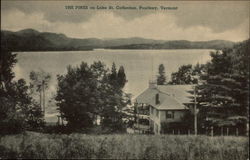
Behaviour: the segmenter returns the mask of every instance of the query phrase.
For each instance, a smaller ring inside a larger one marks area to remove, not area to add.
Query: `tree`
[[[159,75],[157,77],[157,85],[164,85],[166,83],[165,68],[163,64],[160,64],[158,70]]]
[[[115,87],[117,87],[117,89],[121,89],[125,86],[126,82],[127,82],[126,77],[125,71],[123,66],[120,66],[118,72],[117,71],[115,63],[113,62],[111,70],[111,73],[109,75],[109,79],[111,84]]]
[[[70,65],[67,69],[67,74],[65,75],[58,76],[58,89],[56,98],[57,104],[61,113],[63,118],[65,118],[68,122],[68,126],[73,130],[80,130],[83,128],[87,128],[93,126],[93,117],[92,115],[94,111],[96,106],[94,97],[97,91],[97,82],[94,76],[89,67],[86,63],[82,63],[79,67],[72,68]]]
[[[11,53],[11,51],[6,49],[5,46],[1,47],[1,57],[0,61],[1,75],[0,98],[0,129],[1,133],[16,133],[26,129],[36,129],[43,126],[43,121],[40,110],[36,106],[28,91],[29,87],[23,79],[16,81],[13,80],[14,76],[12,69],[14,65],[17,61],[16,59],[16,55]]]
[[[127,116],[123,114],[122,109],[127,106],[128,103],[130,103],[130,96],[122,91],[122,88],[116,88],[118,87],[111,84],[109,84],[109,88],[108,88],[105,90],[103,95],[105,95],[104,102],[105,102],[104,105],[103,109],[101,111],[101,115],[103,118],[101,122],[103,127],[106,127],[111,129],[111,131],[120,131],[124,129],[124,124],[122,119]]]
[[[121,66],[120,67],[117,74],[115,62],[112,65],[111,73],[108,73],[108,77],[109,77],[108,81],[103,82],[109,84],[109,87],[107,91],[108,91],[106,99],[107,99],[106,104],[102,111],[102,118],[103,116],[102,125],[105,127],[111,128],[112,130],[113,131],[118,130],[122,130],[124,126],[123,120],[121,119],[125,116],[122,112],[122,108],[126,106],[130,101],[130,96],[122,91],[123,87],[124,87],[126,82],[127,82],[124,68],[125,67]]]
[[[16,58],[16,54],[11,53],[11,51],[4,46],[1,46],[0,61],[0,80],[1,82],[0,87],[1,87],[0,89],[5,89],[6,91],[6,87],[8,87],[11,83],[12,79],[14,78],[14,74],[12,70],[12,69],[17,61]]]
[[[45,90],[48,89],[48,86],[51,79],[51,75],[50,74],[45,72],[41,70],[42,71],[36,71],[38,72],[32,71],[30,73],[30,78],[31,80],[30,87],[33,92],[35,91],[39,93],[40,95],[40,106],[45,116],[45,105],[46,99],[45,94]]]
[[[191,64],[187,64],[189,65],[183,65],[180,67],[179,67],[178,71],[171,74],[171,82],[170,80],[169,84],[196,84],[198,83],[198,79],[202,73],[203,73],[205,69],[205,65],[202,65],[198,64],[193,67]]]
[[[126,78],[125,71],[123,66],[120,66],[119,71],[118,69],[117,79],[119,87],[122,88],[124,87],[127,81]]]
[[[113,85],[117,85],[117,72],[115,63],[113,62],[111,70],[111,74],[109,75],[110,79],[111,82],[115,84]]]
[[[173,73],[172,74],[171,79],[171,83],[174,84],[191,84],[193,83],[192,78],[192,65],[190,64],[188,65],[182,65],[177,72]]]
[[[123,124],[120,123],[122,119],[121,114],[121,109],[125,104],[125,98],[124,94],[121,89],[117,89],[116,79],[113,79],[115,74],[115,69],[114,65],[111,73],[107,72],[109,71],[102,62],[95,62],[90,66],[86,63],[82,62],[82,64],[78,67],[73,67],[69,66],[67,69],[67,74],[65,75],[58,76],[58,89],[56,98],[57,104],[62,115],[68,121],[68,125],[73,131],[82,130],[87,130],[92,127],[95,119],[96,115],[101,115],[101,123],[103,127],[115,128],[119,128],[118,126]]]
[[[19,120],[22,119],[16,111],[14,98],[13,97],[13,88],[12,81],[14,77],[14,73],[12,71],[13,66],[14,66],[17,61],[16,59],[16,55],[11,53],[12,52],[5,47],[7,46],[1,46],[0,70],[0,81],[1,79],[0,88],[0,133],[12,133],[21,131],[24,125],[23,121]]]
[[[16,82],[13,82],[13,86],[11,95],[15,104],[15,109],[19,116],[22,116],[23,119],[22,120],[24,123],[24,128],[29,130],[40,129],[44,126],[44,122],[43,115],[41,109],[34,99],[32,97],[29,92],[29,87],[23,79],[21,79]]]
[[[235,46],[233,48],[225,49],[222,51],[211,52],[212,61],[207,64],[207,73],[200,77],[206,82],[202,85],[198,86],[198,95],[199,93],[198,101],[201,107],[201,110],[207,110],[201,113],[207,114],[203,118],[209,119],[211,125],[216,126],[223,126],[226,122],[230,122],[230,124],[235,126],[240,123],[245,123],[247,125],[249,100],[248,101],[249,85],[249,71],[248,67],[249,59],[249,40],[246,41]]]

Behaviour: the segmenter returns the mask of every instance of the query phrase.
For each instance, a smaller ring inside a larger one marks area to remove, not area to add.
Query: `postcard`
[[[0,159],[20,158],[43,159],[132,159],[217,160],[244,160],[249,159],[248,148],[249,136],[249,47],[250,1],[151,1],[109,0],[105,1],[69,0],[1,0],[1,47],[0,72]]]

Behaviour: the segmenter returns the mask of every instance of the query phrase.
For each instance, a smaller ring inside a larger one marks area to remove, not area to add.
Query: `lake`
[[[190,64],[194,65],[198,63],[203,64],[207,62],[211,59],[210,54],[211,50],[199,49],[195,49],[163,50],[120,50],[98,49],[91,51],[70,51],[36,52],[17,52],[17,59],[18,61],[14,68],[16,79],[23,78],[29,82],[29,74],[32,70],[37,71],[41,69],[48,72],[52,75],[52,80],[46,95],[49,100],[56,92],[57,83],[56,76],[58,74],[66,74],[66,67],[69,65],[75,66],[80,64],[83,61],[91,64],[95,61],[101,61],[105,63],[110,69],[114,61],[118,70],[120,65],[124,66],[128,82],[124,88],[124,91],[132,94],[134,98],[144,90],[148,87],[148,82],[156,77],[158,70],[159,64],[164,64],[167,78],[167,82],[171,78],[170,76],[172,72],[176,72],[181,65]],[[49,104],[48,107],[46,116],[49,117],[53,116],[53,105]]]

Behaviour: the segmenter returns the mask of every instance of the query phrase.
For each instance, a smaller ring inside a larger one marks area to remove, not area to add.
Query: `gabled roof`
[[[150,105],[160,110],[181,110],[186,109],[185,105],[183,104],[192,103],[192,94],[188,91],[192,91],[193,89],[193,85],[158,85],[157,87],[153,88],[149,88],[147,89],[136,98],[136,102],[139,103],[145,103]],[[155,98],[156,94],[159,94],[159,99],[160,103],[158,104],[155,103]]]
[[[158,85],[157,88],[158,89],[162,92],[166,93],[171,95],[181,103],[184,104],[188,103],[192,103],[192,100],[191,102],[193,95],[189,92],[194,90],[194,85]]]

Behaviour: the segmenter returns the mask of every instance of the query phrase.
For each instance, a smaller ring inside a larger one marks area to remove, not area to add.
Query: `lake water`
[[[172,72],[176,72],[181,65],[190,64],[194,65],[198,63],[203,64],[207,62],[211,59],[209,54],[211,50],[191,49],[187,50],[183,49],[179,50],[105,50],[98,49],[91,51],[69,51],[47,52],[18,52],[17,57],[18,61],[14,68],[16,79],[23,78],[29,81],[29,74],[32,70],[37,71],[41,69],[52,74],[52,80],[46,95],[49,97],[56,93],[56,89],[57,85],[56,76],[58,74],[66,74],[66,68],[69,64],[74,66],[78,65],[83,61],[91,64],[95,61],[101,61],[105,63],[110,69],[112,64],[114,61],[118,69],[120,65],[124,66],[128,82],[125,87],[124,91],[132,94],[134,98],[144,90],[148,87],[148,82],[156,77],[158,70],[159,64],[164,64],[167,78],[167,80],[170,80],[170,76]],[[51,111],[49,107],[47,111]]]

